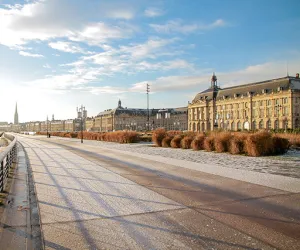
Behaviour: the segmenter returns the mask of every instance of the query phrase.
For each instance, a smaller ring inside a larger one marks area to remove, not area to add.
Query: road
[[[80,145],[79,141],[19,136],[19,140],[24,147],[33,173],[40,215],[42,235],[46,249],[290,249],[300,249],[300,194],[253,184],[181,167],[146,159],[85,143]]]

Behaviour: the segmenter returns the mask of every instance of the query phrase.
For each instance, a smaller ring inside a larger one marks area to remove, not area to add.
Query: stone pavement
[[[28,179],[28,173],[27,164],[26,160],[25,153],[20,145],[18,145],[18,154],[16,168],[12,179],[11,188],[10,192],[8,196],[1,222],[0,233],[0,249],[11,249],[9,250],[18,249],[32,249],[33,246],[32,241],[32,237],[30,217],[30,207]]]
[[[139,184],[130,178],[143,180],[149,177],[159,180],[154,174],[154,170],[137,173],[133,173],[117,168],[120,164],[119,160],[113,161],[111,157],[100,155],[106,161],[94,161],[79,155],[73,150],[68,150],[58,145],[38,140],[21,137],[19,139],[27,153],[33,173],[40,213],[42,234],[45,249],[251,249],[275,249],[270,245],[204,214],[204,210],[198,212],[193,207],[197,205],[197,198],[211,199],[207,200],[214,203],[212,191],[217,189],[204,183],[200,185],[204,189],[200,191],[192,190],[186,191],[173,181],[176,188],[171,189],[145,183]],[[288,194],[281,191],[266,189],[264,195],[276,196]],[[235,201],[235,196],[229,199],[220,195],[214,196],[221,200],[215,203]],[[275,231],[271,230],[275,240],[280,241],[285,238]],[[160,168],[163,164],[147,160],[147,164]],[[167,198],[167,193],[176,192],[174,199]],[[210,176],[201,174],[206,177],[203,181],[213,182]],[[227,178],[226,182],[237,185],[241,184]],[[195,195],[195,199],[186,198],[185,194]],[[146,160],[141,159],[138,164],[141,168]],[[163,179],[166,184],[171,184],[173,180]],[[80,145],[82,151],[86,150],[86,145]],[[195,183],[191,180],[185,186],[190,189],[189,183]],[[295,241],[289,237],[291,245]],[[284,240],[276,244],[286,244]],[[255,190],[263,190],[262,186]],[[162,195],[160,191],[164,191],[166,195]],[[84,151],[87,156],[90,151]],[[254,229],[260,227],[257,223]],[[97,149],[100,153],[103,149]],[[183,202],[191,204],[187,206]],[[248,192],[246,186],[244,191]],[[268,235],[264,231],[263,235]]]

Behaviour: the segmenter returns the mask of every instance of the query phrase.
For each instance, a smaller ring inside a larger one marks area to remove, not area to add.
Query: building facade
[[[207,131],[220,129],[233,131],[240,130],[273,129],[293,129],[300,128],[300,83],[299,74],[294,77],[289,76],[265,81],[236,86],[222,89],[217,85],[217,77],[213,74],[210,88],[196,95],[192,102],[188,106],[188,118],[189,130],[194,131]]]
[[[102,132],[123,130],[146,131],[152,130],[161,127],[167,130],[187,130],[188,126],[187,111],[187,107],[178,108],[160,109],[148,109],[127,108],[123,108],[119,99],[117,108],[113,109],[106,110],[98,114],[94,119],[94,127],[90,130]]]

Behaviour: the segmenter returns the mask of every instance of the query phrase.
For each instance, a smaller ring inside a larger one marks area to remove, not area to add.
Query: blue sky
[[[220,86],[224,87],[285,76],[288,68],[291,76],[300,71],[300,29],[300,0],[242,0],[209,0],[205,1],[161,0],[124,0],[56,0],[14,1],[0,0],[0,63],[1,111],[0,121],[13,121],[15,102],[18,102],[20,121],[44,120],[54,114],[56,119],[74,118],[76,114],[76,106],[85,105],[89,116],[94,116],[102,110],[116,107],[119,97],[124,107],[146,108],[146,98],[145,91],[147,82],[151,87],[150,108],[160,108],[185,106],[196,94],[209,86],[212,72],[216,72]]]

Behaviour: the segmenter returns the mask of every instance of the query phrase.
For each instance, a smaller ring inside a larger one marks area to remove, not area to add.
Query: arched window
[[[239,120],[237,123],[237,129],[240,130],[241,130],[241,122]]]
[[[266,129],[270,129],[271,127],[271,121],[269,119],[266,123]]]
[[[256,130],[257,129],[256,122],[257,121],[253,121],[252,128],[252,130]]]
[[[231,130],[234,131],[235,129],[235,125],[233,121],[231,124]]]
[[[201,131],[205,131],[205,124],[203,122],[201,125]]]
[[[200,132],[200,123],[198,123],[197,126],[197,132]]]
[[[278,129],[279,128],[279,124],[278,120],[275,120],[274,125],[274,129]]]
[[[262,119],[259,123],[259,129],[263,129],[263,122]]]

